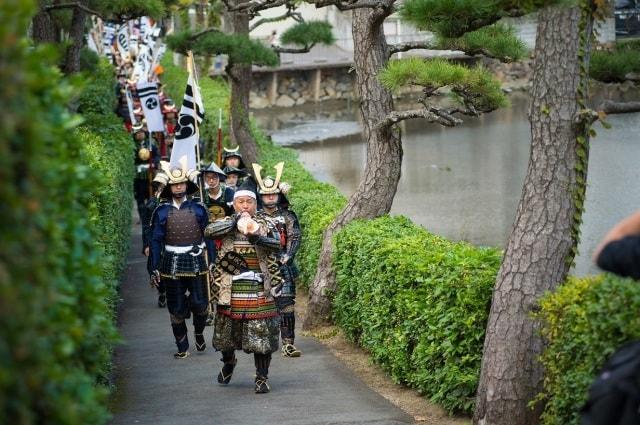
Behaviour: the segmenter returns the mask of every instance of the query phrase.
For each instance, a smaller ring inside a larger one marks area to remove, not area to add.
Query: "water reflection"
[[[466,118],[464,124],[455,128],[443,128],[417,119],[402,124],[404,156],[401,178],[391,213],[404,215],[433,232],[454,240],[465,240],[477,245],[504,246],[512,226],[529,157],[530,135],[526,112],[529,100],[522,94],[511,95],[512,107],[476,118]],[[592,143],[586,207],[582,232],[581,256],[577,261],[576,273],[583,274],[593,270],[589,257],[598,240],[616,221],[640,207],[640,169],[637,165],[640,154],[640,113],[609,117],[614,129],[605,130],[597,126],[598,136]],[[273,140],[289,144],[299,152],[300,159],[316,178],[334,184],[347,196],[354,192],[364,168],[365,150],[359,134],[343,135],[344,122],[356,123],[354,109],[344,106],[340,109],[332,107],[322,113],[312,110],[310,114],[290,121],[280,120],[283,114],[278,114],[278,130],[271,128]],[[300,143],[318,138],[318,129],[329,135],[334,127],[332,120],[341,122],[335,127],[340,136],[311,143]],[[269,128],[268,121],[258,114],[257,119],[264,127]],[[311,129],[307,134],[301,124]]]

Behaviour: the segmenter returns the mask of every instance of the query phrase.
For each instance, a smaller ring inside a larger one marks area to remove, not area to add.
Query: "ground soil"
[[[394,383],[386,372],[373,363],[368,353],[348,340],[336,326],[330,326],[321,329],[317,329],[310,333],[304,333],[305,336],[313,336],[330,349],[333,355],[356,374],[369,387],[414,418],[415,424],[424,425],[456,425],[471,424],[471,418],[462,416],[450,416],[441,408],[419,394],[416,390]],[[296,322],[302,324],[306,311],[308,295],[299,291],[296,301]]]

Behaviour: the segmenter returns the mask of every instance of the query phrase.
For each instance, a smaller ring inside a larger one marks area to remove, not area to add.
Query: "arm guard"
[[[292,211],[287,211],[285,218],[287,237],[286,255],[292,260],[295,256],[300,246],[301,240],[301,231],[297,217]]]
[[[279,251],[281,248],[279,240],[275,238],[267,236],[249,235],[248,239],[251,243],[264,248],[269,251]]]
[[[217,220],[214,222],[207,225],[204,231],[205,238],[212,239],[220,239],[227,234],[232,231],[233,231],[236,225],[236,218],[228,217],[221,220]]]

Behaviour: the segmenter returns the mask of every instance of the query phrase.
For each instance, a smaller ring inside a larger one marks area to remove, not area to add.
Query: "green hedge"
[[[406,218],[385,216],[374,220],[353,222],[340,231],[335,238],[336,246],[335,264],[339,288],[334,299],[334,314],[337,322],[347,335],[370,352],[373,358],[389,372],[394,380],[415,388],[450,412],[468,412],[472,410],[479,374],[486,323],[488,316],[492,291],[500,261],[500,252],[492,248],[478,248],[466,243],[454,243],[429,233]]]
[[[130,221],[132,157],[130,141],[113,116],[113,73],[104,64],[85,85],[85,94],[72,101],[77,88],[63,78],[56,66],[55,47],[31,47],[23,38],[35,8],[31,2],[8,0],[0,3],[0,62],[4,64],[0,77],[0,100],[6,109],[0,118],[0,232],[2,239],[0,246],[0,423],[33,424],[102,424],[108,420],[107,403],[111,348],[116,339],[112,304],[116,282],[123,265],[123,255],[126,251]],[[76,127],[84,119],[69,112],[68,104],[74,104],[87,113],[92,111],[112,116],[86,114],[82,127]],[[100,93],[100,107],[89,106],[86,101]]]
[[[546,371],[543,392],[538,396],[538,400],[546,401],[545,409],[542,416],[542,423],[546,425],[579,425],[579,410],[586,399],[588,388],[607,358],[619,347],[626,342],[640,338],[640,285],[633,280],[620,278],[610,274],[583,278],[572,278],[553,293],[548,294],[540,302],[541,310],[536,316],[542,323],[542,334],[548,344],[541,358]]]

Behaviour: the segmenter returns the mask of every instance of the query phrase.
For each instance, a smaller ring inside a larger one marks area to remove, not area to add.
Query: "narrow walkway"
[[[215,380],[220,364],[220,355],[210,348],[212,329],[208,326],[205,331],[208,347],[204,353],[197,353],[193,347],[193,327],[189,327],[192,356],[184,360],[176,360],[171,356],[175,350],[167,311],[157,307],[155,291],[149,287],[146,269],[146,257],[141,256],[140,225],[133,227],[132,246],[126,272],[122,282],[119,327],[123,343],[116,348],[114,360],[116,387],[112,400],[113,425],[145,424],[160,425],[250,425],[373,424],[396,425],[413,423],[412,418],[370,389],[349,370],[330,354],[327,348],[311,338],[297,337],[297,345],[304,353],[300,359],[288,359],[275,352],[269,374],[272,391],[268,394],[255,394],[253,388],[254,370],[252,354],[238,353],[238,365],[229,387],[221,387]]]

